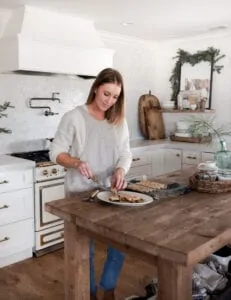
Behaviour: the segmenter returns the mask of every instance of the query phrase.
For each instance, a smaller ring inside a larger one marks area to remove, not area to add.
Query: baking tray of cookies
[[[147,194],[155,199],[162,199],[170,197],[173,197],[184,194],[189,192],[190,190],[189,186],[185,184],[175,182],[167,184],[160,182],[152,180],[147,180],[141,181],[133,180],[129,182],[127,187],[126,190],[131,191]]]

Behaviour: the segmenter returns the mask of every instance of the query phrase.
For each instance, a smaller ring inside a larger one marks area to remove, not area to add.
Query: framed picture
[[[205,62],[201,62],[197,64],[192,66],[191,64],[187,63],[183,64],[181,68],[180,89],[182,91],[188,94],[188,98],[197,98],[198,103],[199,99],[203,98],[207,99],[206,103],[205,108],[210,109],[211,105],[211,100],[210,93],[212,85],[211,78],[211,63]]]
[[[213,73],[215,72],[219,74],[224,66],[217,63],[226,56],[224,54],[220,54],[220,50],[212,47],[208,47],[207,50],[200,50],[195,53],[191,53],[182,49],[178,49],[177,54],[173,59],[176,59],[176,62],[169,79],[172,88],[171,101],[175,101],[175,108],[178,108],[177,99],[180,91],[184,91],[183,95],[184,94],[190,95],[191,101],[195,102],[195,99],[207,99],[206,104],[206,108],[210,110],[212,107],[212,93]],[[192,103],[194,106],[196,104]],[[194,100],[192,100],[193,96]]]

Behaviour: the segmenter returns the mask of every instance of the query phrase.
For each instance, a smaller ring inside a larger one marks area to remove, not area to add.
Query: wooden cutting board
[[[165,136],[165,131],[162,113],[161,110],[160,103],[157,97],[151,94],[151,91],[148,92],[150,93],[142,95],[139,100],[139,123],[141,132],[143,136],[147,139],[152,139],[154,140],[159,139],[163,139]]]
[[[163,117],[162,113],[159,109],[155,108],[144,108],[145,121],[146,123],[147,139],[152,140],[164,139],[165,137],[165,130]]]

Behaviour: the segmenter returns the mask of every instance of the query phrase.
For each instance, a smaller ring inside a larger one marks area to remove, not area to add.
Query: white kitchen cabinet
[[[146,175],[147,177],[151,177],[152,171],[151,161],[150,152],[146,151],[141,151],[143,152],[136,152],[133,156],[131,167],[127,175],[126,176],[127,180],[130,180],[136,177],[138,177],[142,175]]]
[[[183,150],[183,164],[190,165],[196,165],[200,163],[201,161],[201,152],[195,151]]]
[[[202,162],[209,161],[214,161],[215,159],[215,154],[211,152],[202,152],[201,156],[201,160]]]
[[[17,158],[5,155],[1,155],[0,158],[0,267],[1,267],[32,257],[32,250],[34,243],[34,203],[33,174],[33,169],[34,163]]]
[[[152,151],[150,155],[151,155],[151,159],[152,173],[152,177],[155,177],[162,174],[163,172],[163,155],[164,149],[156,149]]]
[[[162,173],[162,174],[172,172],[181,169],[182,165],[182,153],[181,149],[162,149],[163,153]]]
[[[181,169],[181,161],[182,157],[181,150],[177,149],[170,149],[158,148],[160,149],[147,150],[133,155],[133,159],[132,166],[127,176],[128,180],[137,176],[146,175],[152,178],[162,174],[174,171]]]

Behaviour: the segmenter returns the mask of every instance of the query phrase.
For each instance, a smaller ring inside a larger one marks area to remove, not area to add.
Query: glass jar
[[[231,150],[230,152],[227,148],[226,141],[222,140],[220,140],[220,150],[215,153],[215,158],[216,164],[218,168],[220,173],[226,174],[229,175],[231,174]]]

